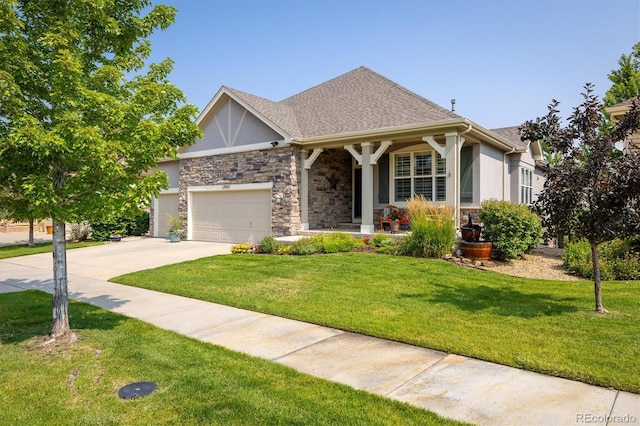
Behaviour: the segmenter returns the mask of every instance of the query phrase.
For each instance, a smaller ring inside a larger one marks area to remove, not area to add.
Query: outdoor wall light
[[[270,146],[274,147],[278,146],[279,142],[277,141],[273,141],[269,143],[272,145]]]

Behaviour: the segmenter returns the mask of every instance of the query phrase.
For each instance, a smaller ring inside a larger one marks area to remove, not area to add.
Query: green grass
[[[30,350],[29,342],[35,337],[45,334],[50,326],[51,296],[37,291],[0,294],[0,408],[0,424],[13,425],[170,425],[195,425],[210,424],[231,425],[312,424],[387,425],[408,424],[423,425],[458,424],[417,408],[303,374],[281,365],[237,353],[192,339],[82,303],[70,302],[70,321],[80,340],[67,349],[55,348],[48,352]],[[120,399],[116,393],[121,386],[138,381],[154,381],[159,387],[151,395],[131,400]]]
[[[9,258],[28,255],[52,252],[52,243],[48,242],[41,243],[36,243],[35,247],[29,247],[26,245],[12,245],[0,247],[0,259],[4,259]],[[67,243],[67,249],[73,249],[105,244],[104,242],[86,241],[85,242],[71,243]]]
[[[120,276],[111,281],[219,303],[422,346],[603,386],[640,393],[640,332],[640,281],[603,283],[604,306],[611,312],[607,315],[595,314],[592,281],[573,282],[521,279],[486,271],[459,267],[443,261],[360,253],[348,253],[319,256],[281,256],[239,255],[217,256]]]

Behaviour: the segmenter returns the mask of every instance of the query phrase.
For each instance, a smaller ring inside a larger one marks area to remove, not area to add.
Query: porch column
[[[308,195],[309,173],[309,169],[305,167],[304,168],[304,164],[308,156],[308,150],[302,148],[302,161],[303,165],[301,172],[300,193],[300,210],[301,226],[301,230],[309,230],[308,209]]]
[[[459,227],[460,221],[460,145],[460,135],[456,132],[445,134],[446,142],[445,148],[446,168],[446,202],[454,208],[454,222],[456,229]]]
[[[371,155],[372,143],[368,142],[361,143],[362,151],[362,212],[361,233],[368,234],[372,234],[375,232],[375,228],[373,220],[373,168]]]
[[[323,150],[322,148],[315,148],[309,156],[309,150],[305,149],[301,149],[302,155],[302,164],[300,188],[300,208],[301,230],[309,230],[308,208],[309,196],[309,169]]]

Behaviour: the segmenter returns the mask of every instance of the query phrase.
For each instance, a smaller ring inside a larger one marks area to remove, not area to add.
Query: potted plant
[[[398,232],[401,224],[402,225],[406,224],[410,221],[408,217],[402,209],[394,208],[390,212],[386,219],[390,221],[390,232]]]
[[[168,222],[170,227],[169,228],[168,234],[171,242],[180,242],[182,235],[182,228],[183,222],[182,218],[177,217],[167,213]]]
[[[110,240],[113,242],[118,242],[122,240],[122,236],[123,236],[125,232],[123,229],[119,229],[111,232],[110,236]]]

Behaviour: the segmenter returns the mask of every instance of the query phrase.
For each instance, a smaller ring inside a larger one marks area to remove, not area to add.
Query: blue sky
[[[363,65],[443,107],[450,108],[450,99],[456,98],[456,112],[487,128],[512,126],[545,114],[552,98],[561,100],[561,111],[565,118],[582,99],[580,95],[586,82],[594,83],[601,98],[611,85],[606,75],[617,67],[620,56],[631,52],[632,46],[640,40],[640,1],[634,0],[278,0],[153,0],[154,4],[171,4],[179,10],[176,22],[170,27],[151,36],[153,62],[169,57],[176,61],[171,79],[199,109],[203,109],[222,85],[278,101]]]

